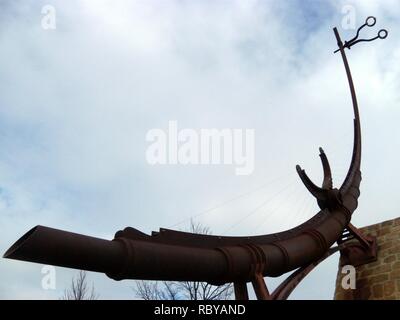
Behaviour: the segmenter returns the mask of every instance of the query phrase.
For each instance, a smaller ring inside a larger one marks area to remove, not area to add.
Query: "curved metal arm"
[[[357,98],[349,64],[345,53],[343,44],[338,31],[337,28],[333,28],[334,32],[340,50],[346,73],[350,90],[352,100],[354,116],[354,136],[353,153],[351,162],[349,170],[345,179],[340,189],[341,193],[346,193],[349,189],[353,181],[353,179],[356,174],[360,169],[361,159],[361,138],[360,119]],[[354,187],[359,187],[359,183],[358,185]]]

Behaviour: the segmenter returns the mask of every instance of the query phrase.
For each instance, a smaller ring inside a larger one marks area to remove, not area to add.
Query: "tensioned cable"
[[[294,174],[292,172],[284,175],[282,175],[266,183],[265,183],[259,187],[247,192],[234,197],[227,200],[212,207],[199,212],[194,215],[192,215],[168,227],[168,228],[172,228],[182,224],[191,220],[197,218],[206,214],[222,207],[234,201],[245,197],[263,189],[287,176]]]
[[[297,191],[291,189],[297,185],[293,182],[290,187],[285,190],[286,191],[287,191],[291,190],[287,197],[283,197],[276,203],[274,204],[272,208],[268,208],[274,203],[270,202],[264,206],[264,210],[262,211],[258,211],[261,213],[262,221],[262,222],[257,224],[257,226],[253,231],[253,232],[257,230],[260,224],[263,224],[268,221],[271,221],[272,218],[276,213],[283,202],[287,202],[287,200],[291,198],[296,194],[296,199],[299,192],[295,192]],[[236,223],[234,227],[230,228],[233,229],[239,225],[239,223]]]
[[[295,211],[293,215],[293,221],[298,224],[299,224],[298,220],[299,221],[301,221],[300,223],[302,223],[303,218],[305,210],[308,205],[310,201],[315,201],[315,199],[308,194],[303,196],[303,201],[299,204],[298,208],[299,209]]]
[[[284,202],[288,202],[289,199],[294,198],[293,203],[294,203],[296,207],[298,202],[299,203],[303,204],[305,199],[307,199],[307,197],[301,189],[296,189],[287,196],[289,197],[281,198],[278,202],[272,209],[266,210],[262,216],[263,216],[263,222],[259,223],[258,225],[253,231],[259,230],[261,224],[263,226],[267,221],[271,221],[271,218],[281,211],[279,211],[279,207],[280,209],[282,203]],[[248,216],[244,218],[240,221],[224,231],[226,232],[231,230],[249,217],[249,214]],[[286,189],[286,191],[297,185],[293,182],[290,187]],[[295,212],[292,214],[297,214],[297,210],[295,211],[291,210],[290,213]],[[269,204],[271,203],[264,205],[268,208]],[[254,213],[256,212],[252,212],[251,216]],[[289,218],[291,217],[287,217],[285,218]]]
[[[292,209],[288,211],[290,212],[286,212],[286,215],[281,214],[282,212],[281,208],[283,203],[288,203],[289,201],[287,200],[294,199],[289,202],[291,203],[293,207],[297,207],[299,202],[300,204],[302,200],[303,202],[304,195],[301,190],[297,189],[296,190],[297,185],[296,183],[295,188],[292,192],[291,192],[289,196],[281,199],[274,207],[270,212],[265,212],[264,214],[263,223],[265,223],[272,220],[279,213],[279,217],[285,216],[285,220],[289,220],[292,219],[293,213]]]
[[[260,223],[258,225],[254,231],[257,232],[262,227],[275,216],[276,216],[276,214],[280,212],[278,208],[282,205],[280,204],[285,201],[286,202],[290,199],[294,198],[293,203],[295,204],[297,203],[299,199],[299,195],[301,194],[300,190],[294,190],[288,197],[283,199],[276,205],[274,207],[271,211],[264,213],[263,217],[263,221]]]
[[[245,216],[243,218],[236,222],[225,230],[222,234],[225,234],[232,229],[254,214],[277,196],[287,189],[293,185],[294,181],[291,181],[290,183],[286,185],[272,196],[263,201],[263,202],[251,211]]]

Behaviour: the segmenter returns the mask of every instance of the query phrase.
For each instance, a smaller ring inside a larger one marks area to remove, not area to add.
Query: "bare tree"
[[[133,288],[135,292],[138,297],[144,300],[179,300],[180,298],[179,290],[177,287],[175,282],[161,281],[163,282],[151,281],[142,281],[136,281],[136,287]]]
[[[233,291],[232,284],[230,283],[219,286],[214,286],[204,282],[178,282],[177,287],[178,285],[179,290],[183,295],[184,300],[228,300],[231,298]]]
[[[71,287],[65,290],[63,295],[62,300],[97,300],[99,296],[95,291],[93,284],[90,289],[87,282],[87,272],[82,270],[81,270],[75,279],[75,276],[71,282]]]
[[[164,281],[162,282],[141,280],[136,282],[136,286],[133,289],[137,297],[146,300],[226,300],[230,299],[233,293],[233,287],[231,283],[218,286],[214,286],[204,282],[192,282],[186,281],[182,282],[174,281]],[[191,219],[190,226],[190,232],[200,234],[211,234],[210,229],[207,227],[199,223],[194,223]]]

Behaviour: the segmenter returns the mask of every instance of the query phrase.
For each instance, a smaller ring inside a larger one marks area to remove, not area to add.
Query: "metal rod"
[[[234,282],[234,286],[235,298],[237,300],[249,300],[247,285],[247,283],[242,281],[236,281],[238,282]]]

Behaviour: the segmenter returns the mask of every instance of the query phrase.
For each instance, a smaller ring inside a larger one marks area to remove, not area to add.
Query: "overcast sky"
[[[1,253],[30,228],[38,224],[108,239],[119,229],[131,226],[148,233],[161,227],[187,228],[190,218],[210,227],[214,234],[251,235],[281,231],[295,226],[313,216],[319,209],[296,175],[295,164],[301,164],[316,183],[323,177],[317,147],[324,147],[331,163],[335,186],[340,186],[350,161],[352,144],[352,108],[341,57],[333,54],[336,46],[332,28],[337,25],[344,39],[350,39],[356,30],[342,30],[343,5],[354,6],[357,27],[371,14],[378,18],[376,27],[363,31],[361,36],[372,37],[382,26],[391,32],[385,41],[357,45],[348,54],[359,99],[363,139],[362,181],[360,204],[353,217],[353,225],[364,226],[399,216],[398,188],[399,172],[394,169],[399,160],[399,117],[400,1],[255,0],[229,1],[104,1],[100,0],[60,1],[9,0],[0,2],[0,249]],[[255,130],[255,169],[252,175],[237,176],[231,165],[150,166],[146,161],[146,133],[153,128],[167,129],[170,120],[177,120],[179,128],[238,128]],[[0,299],[58,299],[76,271],[56,267],[57,285],[55,290],[42,289],[42,265],[0,259]],[[332,299],[338,259],[335,255],[317,268],[292,294],[291,299]],[[132,281],[115,282],[102,274],[90,273],[89,278],[103,299],[133,299]],[[43,5],[52,5],[56,11],[56,30],[42,29]],[[271,289],[278,284],[277,279],[266,279]]]

